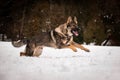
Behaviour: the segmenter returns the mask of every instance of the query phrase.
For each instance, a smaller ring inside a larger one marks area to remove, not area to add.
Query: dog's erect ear
[[[77,25],[77,22],[78,24],[76,16],[74,16],[74,21]]]
[[[73,17],[69,16],[67,22],[67,24],[71,22],[72,22],[72,18]]]

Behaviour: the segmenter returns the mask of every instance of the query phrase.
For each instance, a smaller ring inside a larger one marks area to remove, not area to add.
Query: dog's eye
[[[67,25],[67,28],[71,26],[69,25]]]

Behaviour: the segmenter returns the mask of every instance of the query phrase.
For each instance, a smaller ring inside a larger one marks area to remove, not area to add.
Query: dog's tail
[[[15,47],[20,47],[26,44],[27,44],[27,40],[26,39],[22,40],[12,41],[12,45]]]

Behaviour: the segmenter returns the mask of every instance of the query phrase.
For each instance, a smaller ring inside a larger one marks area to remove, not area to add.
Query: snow
[[[0,42],[0,80],[120,80],[120,52],[120,47],[115,46],[111,47],[105,46],[104,47],[102,46],[84,45],[85,47],[90,49],[91,52],[86,52],[82,50],[78,49],[78,52],[73,52],[72,50],[68,49],[56,49],[48,47],[45,47],[44,46],[42,55],[39,57],[21,57],[19,56],[21,51],[24,51],[25,46],[18,48],[13,47],[10,42]]]

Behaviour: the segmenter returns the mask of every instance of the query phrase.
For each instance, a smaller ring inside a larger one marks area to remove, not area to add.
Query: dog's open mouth
[[[80,35],[78,33],[78,31],[74,30],[73,30],[72,33],[76,36]]]

